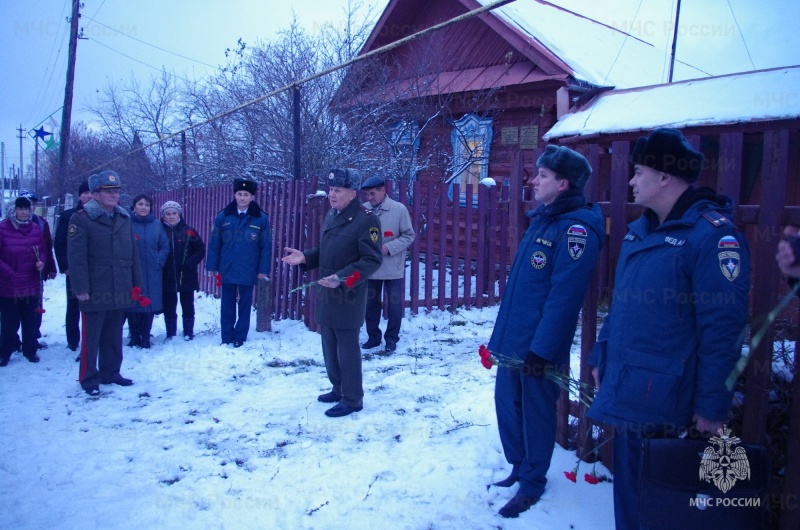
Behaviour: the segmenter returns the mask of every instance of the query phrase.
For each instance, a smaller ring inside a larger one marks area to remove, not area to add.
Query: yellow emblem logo
[[[370,238],[373,243],[377,243],[379,238],[379,229],[376,227],[371,227],[370,226],[369,231]]]

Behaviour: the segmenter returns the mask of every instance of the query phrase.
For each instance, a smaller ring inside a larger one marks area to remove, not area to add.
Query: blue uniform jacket
[[[567,190],[549,205],[541,205],[528,214],[531,218],[530,224],[518,248],[488,347],[494,352],[506,357],[522,359],[531,351],[552,363],[565,365],[568,361],[578,316],[604,237],[603,218],[597,205],[587,205],[582,192]]]
[[[205,267],[207,271],[217,271],[221,274],[223,283],[243,285],[256,285],[257,274],[270,274],[272,243],[268,215],[261,210],[255,202],[251,202],[244,217],[239,219],[236,201],[233,201],[216,215],[208,243],[208,250]]]
[[[679,200],[691,203],[679,217],[670,216],[659,226],[651,211],[632,223],[622,245],[616,269],[612,306],[588,362],[598,367],[601,375],[600,387],[589,413],[592,418],[616,425],[635,424],[668,424],[679,427],[690,425],[693,413],[715,421],[724,421],[731,404],[732,390],[727,388],[725,382],[740,357],[744,329],[747,322],[750,281],[750,259],[747,241],[729,219],[732,206],[730,198],[714,195],[710,189],[689,189]]]

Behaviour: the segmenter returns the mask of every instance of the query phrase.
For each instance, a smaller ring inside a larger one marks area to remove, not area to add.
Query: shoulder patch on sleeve
[[[373,243],[377,243],[379,238],[380,232],[379,228],[373,226],[369,228],[369,236],[371,240]]]
[[[77,233],[77,226],[74,224],[70,224],[69,226],[68,233],[70,237],[74,237]]]
[[[574,236],[586,238],[587,236],[587,229],[583,225],[577,224],[573,224],[568,228],[567,232],[567,236]]]
[[[716,227],[719,227],[730,223],[731,221],[725,216],[718,212],[714,210],[710,210],[703,213],[702,216],[705,219],[710,223]]]

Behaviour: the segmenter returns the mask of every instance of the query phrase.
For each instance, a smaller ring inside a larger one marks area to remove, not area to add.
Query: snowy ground
[[[398,352],[388,357],[366,352],[363,366],[365,391],[364,410],[345,418],[329,419],[315,396],[329,390],[317,335],[295,320],[275,322],[271,333],[252,332],[240,350],[219,346],[218,301],[198,294],[198,335],[193,342],[164,341],[163,318],[156,319],[152,350],[126,348],[122,374],[135,380],[134,387],[103,386],[100,398],[87,397],[77,382],[78,365],[63,336],[64,276],[47,284],[42,340],[49,344],[39,364],[30,364],[18,353],[0,373],[0,499],[0,529],[72,528],[192,528],[366,529],[378,526],[387,529],[613,529],[612,485],[591,485],[579,479],[592,467],[582,463],[577,485],[562,475],[575,466],[575,455],[556,446],[546,492],[540,502],[516,520],[502,519],[496,512],[516,491],[486,486],[506,476],[510,468],[502,455],[493,405],[494,370],[486,371],[477,360],[478,345],[488,341],[497,308],[450,313],[436,311],[405,318]]]

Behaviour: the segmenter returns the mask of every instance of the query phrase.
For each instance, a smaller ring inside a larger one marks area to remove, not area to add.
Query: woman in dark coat
[[[128,322],[131,339],[128,346],[139,346],[143,348],[150,348],[150,333],[154,315],[161,313],[163,309],[162,294],[163,269],[169,253],[169,245],[164,229],[152,210],[153,199],[144,193],[133,198],[131,219],[141,267],[142,282],[141,287],[141,295],[150,303],[134,302],[128,312]]]
[[[166,201],[161,208],[162,223],[168,239],[170,252],[163,270],[163,300],[167,339],[177,335],[177,303],[179,297],[182,313],[183,331],[184,341],[192,340],[195,314],[194,305],[194,292],[199,290],[198,266],[205,256],[205,245],[196,230],[186,224],[182,216],[182,207],[176,201]]]

